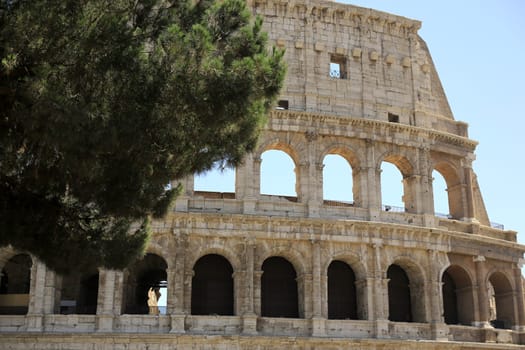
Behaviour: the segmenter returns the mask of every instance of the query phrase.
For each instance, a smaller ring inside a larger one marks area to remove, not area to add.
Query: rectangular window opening
[[[394,123],[399,123],[399,116],[395,114],[391,113],[388,113],[388,121]]]
[[[279,110],[288,110],[289,108],[289,104],[288,100],[279,100],[276,109]]]
[[[339,55],[332,54],[330,57],[330,69],[329,74],[331,78],[342,79],[346,79],[347,77],[346,66],[346,57]]]

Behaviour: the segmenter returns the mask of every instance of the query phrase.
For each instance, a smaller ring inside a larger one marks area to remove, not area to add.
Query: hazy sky
[[[422,27],[418,33],[427,43],[455,118],[469,124],[469,138],[479,141],[474,166],[490,220],[505,225],[506,229],[518,231],[520,243],[525,244],[525,221],[521,217],[525,212],[525,166],[522,151],[525,147],[525,0],[478,0],[446,0],[434,1],[412,0],[357,0],[353,1],[340,1],[387,12],[422,21]],[[283,172],[277,171],[277,178],[268,180],[272,187],[284,183]],[[392,199],[383,194],[383,203],[396,205],[395,200],[400,199],[400,194],[394,193]],[[442,212],[447,210],[437,203],[435,211]],[[196,187],[203,182],[196,178]],[[337,189],[340,193],[343,187],[339,183]],[[260,183],[264,194],[264,183]]]

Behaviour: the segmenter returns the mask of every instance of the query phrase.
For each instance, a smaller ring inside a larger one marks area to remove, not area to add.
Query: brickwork
[[[271,111],[257,150],[236,170],[235,193],[195,192],[193,176],[182,181],[186,189],[167,218],[153,223],[154,234],[147,252],[162,259],[167,283],[167,313],[160,315],[125,314],[131,287],[141,279],[127,271],[99,270],[98,306],[94,315],[60,315],[62,278],[32,257],[28,315],[0,315],[1,349],[23,349],[38,343],[38,349],[54,349],[59,342],[63,349],[153,349],[282,348],[341,349],[351,347],[362,349],[510,349],[525,342],[525,315],[523,285],[520,269],[525,248],[516,242],[516,232],[491,227],[472,165],[477,142],[468,138],[467,124],[454,120],[426,44],[417,34],[421,22],[368,9],[326,1],[296,1],[250,0],[254,13],[262,16],[272,44],[285,49],[288,73],[281,97],[283,109]],[[192,315],[192,285],[197,260],[209,254],[222,256],[233,271],[233,315]],[[269,302],[263,281],[265,260],[274,257],[281,257],[292,265],[296,277],[287,283],[296,289],[298,317],[264,317],[262,303]],[[296,197],[260,194],[262,154],[268,150],[285,151],[295,163]],[[352,319],[331,319],[328,312],[331,299],[328,284],[330,265],[336,260],[353,270],[356,311]],[[323,165],[326,155],[337,154],[347,160],[352,169],[353,203],[329,201],[323,199]],[[391,210],[383,205],[381,197],[381,162],[393,163],[402,175],[404,208]],[[392,265],[401,269],[409,281],[404,287],[408,292],[407,319],[412,322],[394,322],[388,305],[397,302],[387,272]],[[436,169],[446,180],[450,213],[447,219],[434,214],[432,172]],[[0,248],[0,269],[19,252]]]

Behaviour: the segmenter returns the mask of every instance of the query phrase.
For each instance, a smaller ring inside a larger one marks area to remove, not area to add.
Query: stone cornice
[[[421,22],[392,14],[358,6],[331,1],[323,1],[315,0],[311,1],[299,0],[292,1],[276,0],[252,0],[248,2],[256,11],[264,7],[264,12],[277,16],[293,18],[300,18],[307,21],[320,21],[326,23],[333,23],[344,24],[350,26],[398,36],[408,36],[417,33],[421,26]]]
[[[267,130],[278,131],[272,128],[272,122],[276,120],[286,120],[301,125],[304,130],[308,130],[308,126],[315,127],[317,132],[322,136],[322,129],[319,128],[320,124],[335,125],[342,127],[349,126],[360,127],[364,129],[373,129],[376,136],[378,128],[393,131],[399,133],[405,133],[410,135],[419,136],[425,139],[460,147],[473,152],[478,144],[478,142],[465,137],[459,136],[451,133],[398,123],[392,123],[383,121],[345,116],[308,112],[304,111],[280,110],[274,110],[270,112]]]
[[[220,231],[225,231],[230,239],[235,237],[242,238],[248,235],[254,238],[264,239],[266,238],[292,240],[314,240],[333,242],[373,243],[379,238],[384,245],[401,246],[410,246],[414,249],[428,249],[430,245],[434,249],[449,252],[453,251],[451,245],[451,240],[462,241],[469,246],[490,246],[504,248],[510,251],[517,251],[521,257],[525,251],[525,246],[514,242],[485,236],[442,229],[373,221],[347,220],[339,220],[319,218],[296,218],[258,215],[195,213],[184,213],[172,212],[167,220],[173,224],[172,231],[191,231],[191,236],[198,236],[204,232],[211,231],[214,237],[221,237]],[[350,230],[353,235],[346,235]],[[510,253],[506,258],[512,258]],[[420,245],[416,243],[425,243],[425,245]]]

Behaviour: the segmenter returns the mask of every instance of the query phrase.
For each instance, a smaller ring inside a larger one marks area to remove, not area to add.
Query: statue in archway
[[[149,309],[149,314],[152,315],[159,315],[158,300],[160,297],[160,293],[157,288],[153,289],[151,286],[148,291],[148,298],[147,302]]]

